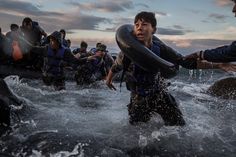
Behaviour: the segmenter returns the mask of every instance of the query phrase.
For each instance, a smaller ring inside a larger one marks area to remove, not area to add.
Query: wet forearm
[[[223,63],[215,63],[202,60],[203,61],[198,61],[197,64],[197,68],[200,69],[220,69],[220,68],[222,64]]]
[[[121,51],[118,55],[111,68],[112,73],[117,73],[123,69],[123,62],[122,64],[124,56],[124,55]]]

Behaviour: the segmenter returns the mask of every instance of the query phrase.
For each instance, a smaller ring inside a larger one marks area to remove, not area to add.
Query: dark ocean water
[[[30,80],[24,79],[20,80],[15,76],[4,78],[11,89],[18,97],[24,101],[23,105],[19,107],[13,107],[12,126],[12,131],[4,135],[0,139],[0,156],[6,154],[18,157],[36,157],[40,156],[51,157],[101,157],[132,156],[187,157],[235,157],[236,151],[236,101],[220,99],[212,96],[206,93],[207,88],[216,80],[228,74],[209,71],[194,71],[182,70],[178,76],[170,80],[169,92],[176,98],[182,111],[187,124],[185,127],[166,127],[159,116],[155,115],[150,122],[133,126],[128,123],[127,105],[129,102],[129,93],[123,84],[121,91],[119,89],[119,83],[114,84],[118,87],[118,91],[110,91],[102,81],[86,86],[77,86],[75,82],[66,82],[66,90],[60,91],[54,91],[52,88],[44,86],[41,80]]]

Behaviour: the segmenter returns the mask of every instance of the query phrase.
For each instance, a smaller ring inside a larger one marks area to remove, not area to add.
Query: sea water
[[[128,121],[127,105],[129,102],[129,94],[124,85],[119,90],[119,83],[114,83],[118,90],[114,91],[109,90],[104,81],[97,82],[90,85],[77,86],[75,82],[66,82],[66,90],[56,91],[51,87],[44,86],[41,80],[20,79],[16,76],[10,76],[5,79],[11,90],[24,102],[22,106],[12,108],[12,130],[0,137],[0,155],[7,154],[15,157],[38,157],[42,156],[49,157],[86,157],[101,156],[105,157],[116,156],[170,156],[175,157],[194,156],[221,157],[225,156],[230,157],[234,157],[236,152],[236,100],[226,100],[214,97],[206,93],[207,88],[216,80],[227,74],[214,71],[190,71],[182,69],[180,74],[171,80],[166,80],[172,83],[168,88],[169,92],[175,97],[186,121],[186,126],[182,127],[175,126],[171,127],[163,126],[163,122],[160,116],[155,114],[149,123],[141,123],[137,125],[130,125]]]

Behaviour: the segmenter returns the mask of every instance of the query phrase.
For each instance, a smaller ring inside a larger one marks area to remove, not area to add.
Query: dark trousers
[[[128,104],[128,111],[130,118],[130,123],[132,124],[136,122],[146,122],[150,120],[152,113],[156,113],[160,114],[164,121],[165,125],[172,126],[177,125],[181,126],[185,125],[185,121],[179,108],[177,103],[172,95],[166,92],[160,92],[162,93],[157,93],[150,96],[140,96],[137,94],[131,93],[131,97],[130,104]]]
[[[10,108],[5,100],[1,99],[1,96],[0,99],[0,126],[4,124],[8,126],[10,126]]]
[[[44,84],[48,86],[53,85],[56,90],[61,90],[65,89],[65,79],[64,77],[56,76],[43,76],[42,81],[43,79]]]

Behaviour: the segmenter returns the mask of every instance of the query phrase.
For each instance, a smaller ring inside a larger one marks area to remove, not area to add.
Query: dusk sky
[[[0,0],[0,24],[3,34],[7,32],[11,23],[16,23],[20,26],[24,17],[31,17],[34,21],[38,21],[41,27],[49,34],[53,31],[63,28],[68,32],[67,38],[71,39],[73,46],[77,46],[81,40],[85,40],[90,44],[101,41],[111,45],[115,45],[115,31],[121,24],[133,24],[134,16],[141,11],[151,11],[156,13],[157,23],[158,30],[156,34],[159,38],[164,40],[169,45],[185,54],[193,51],[220,46],[224,44],[229,44],[235,39],[236,33],[236,19],[232,13],[233,3],[231,0],[118,0],[114,1],[108,0]]]

